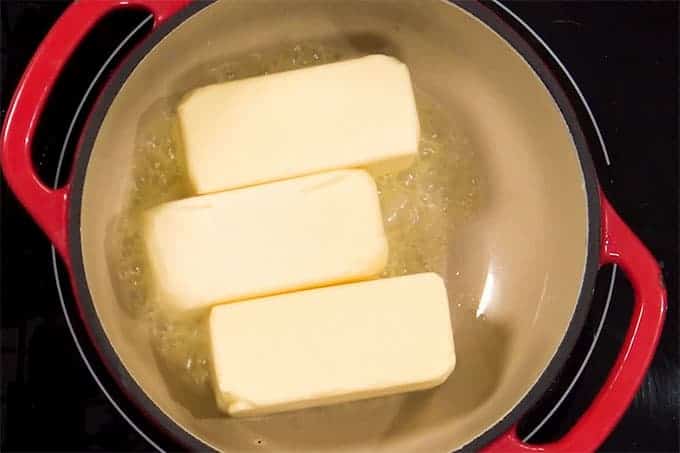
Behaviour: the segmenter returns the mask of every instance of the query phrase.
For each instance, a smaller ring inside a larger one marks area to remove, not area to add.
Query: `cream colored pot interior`
[[[437,0],[364,1],[235,0],[218,2],[203,9],[164,38],[138,65],[113,102],[95,142],[84,185],[81,226],[85,271],[92,299],[110,342],[135,380],[161,410],[189,432],[215,448],[228,451],[259,449],[309,451],[449,451],[467,444],[505,416],[535,384],[557,350],[575,310],[585,267],[588,229],[585,187],[575,147],[562,115],[546,88],[523,59],[496,33],[461,9]],[[120,212],[129,185],[134,141],[141,115],[158,99],[183,93],[201,82],[186,74],[206,62],[289,43],[310,41],[334,43],[358,54],[389,52],[408,64],[416,86],[438,100],[457,127],[465,131],[475,150],[481,190],[479,206],[451,242],[446,274],[458,361],[455,371],[443,385],[433,390],[254,419],[238,420],[193,410],[169,386],[150,345],[148,330],[128,314],[115,297],[104,250],[107,227]]]

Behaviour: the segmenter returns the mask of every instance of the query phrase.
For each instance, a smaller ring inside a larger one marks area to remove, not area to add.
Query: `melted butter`
[[[131,314],[140,320],[151,333],[151,340],[158,359],[175,386],[180,385],[179,393],[186,391],[209,398],[209,355],[204,319],[176,319],[164,311],[162,302],[154,294],[144,251],[141,223],[142,213],[149,208],[165,202],[190,196],[191,192],[183,160],[174,111],[178,97],[158,101],[142,117],[137,134],[133,178],[126,209],[117,224],[111,262],[120,301]],[[478,192],[474,169],[474,155],[466,138],[427,94],[416,90],[421,129],[421,138],[418,157],[412,167],[399,173],[382,176],[377,181],[383,214],[383,219],[390,247],[390,257],[383,276],[394,276],[431,270],[446,276],[446,256],[457,227],[473,210]],[[355,56],[322,46],[296,45],[291,47],[210,63],[197,68],[191,78],[196,86],[333,62]]]
[[[457,130],[455,123],[447,118],[444,113],[427,94],[417,89],[416,93],[421,129],[421,137],[417,158],[412,167],[397,174],[386,175],[377,179],[383,214],[383,219],[390,248],[389,262],[382,276],[388,277],[428,271],[435,271],[446,277],[446,260],[450,242],[455,235],[456,228],[467,218],[472,211],[478,196],[474,165],[473,153],[465,136]]]

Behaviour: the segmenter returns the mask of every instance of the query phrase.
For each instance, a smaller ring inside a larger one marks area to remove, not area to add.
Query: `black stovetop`
[[[507,2],[508,6],[534,28],[561,58],[585,94],[603,132],[612,164],[607,165],[603,156],[594,156],[602,186],[618,211],[661,262],[669,293],[668,319],[658,353],[629,411],[603,446],[602,451],[679,451],[680,365],[678,346],[678,66],[678,3],[600,2]],[[175,446],[131,408],[101,371],[92,356],[72,306],[62,268],[55,266],[49,244],[2,182],[1,237],[2,412],[0,450],[151,451],[154,444],[167,449]],[[611,305],[606,302],[613,269],[604,269],[599,276],[592,311],[583,334],[562,375],[536,409],[522,421],[520,434],[533,433],[532,441],[546,441],[562,434],[591,400],[610,367],[624,334],[632,307],[630,288],[619,273],[615,280]],[[44,178],[54,178],[58,156],[70,118],[95,72],[114,46],[144,17],[138,15],[116,17],[99,28],[96,39],[79,52],[44,121],[36,145],[36,161]],[[1,33],[2,115],[25,65],[44,35],[68,1],[0,1]],[[562,398],[597,338],[586,368],[567,396]],[[559,409],[536,431],[537,426],[560,400]],[[64,309],[56,287],[58,278],[64,292]],[[97,383],[89,367],[100,377]]]

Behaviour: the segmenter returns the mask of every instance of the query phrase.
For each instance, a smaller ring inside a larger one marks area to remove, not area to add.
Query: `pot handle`
[[[56,80],[68,60],[79,44],[100,19],[116,9],[133,7],[147,10],[154,15],[154,28],[185,6],[189,0],[81,0],[70,4],[49,31],[30,61],[19,83],[8,107],[0,137],[0,161],[6,181],[17,197],[54,245],[62,257],[67,260],[67,208],[70,182],[58,189],[50,189],[39,180],[32,162],[31,149],[36,128],[43,109]]]
[[[602,388],[589,407],[568,433],[556,442],[539,445],[528,445],[518,438],[516,425],[486,448],[488,452],[591,452],[596,450],[606,439],[625,412],[634,397],[654,355],[664,323],[667,307],[666,292],[659,267],[655,259],[619,216],[600,190],[601,210],[601,265],[616,264],[620,266],[632,284],[634,295],[634,305],[632,317],[620,352]]]

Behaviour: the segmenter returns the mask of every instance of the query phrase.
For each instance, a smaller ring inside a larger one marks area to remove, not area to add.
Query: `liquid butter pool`
[[[142,117],[137,134],[132,183],[124,211],[115,228],[115,247],[110,251],[113,276],[119,290],[120,303],[150,331],[156,357],[167,378],[184,392],[211,402],[209,378],[209,359],[204,319],[176,319],[164,311],[162,302],[153,295],[141,229],[141,218],[144,211],[161,203],[190,196],[190,187],[184,165],[174,110],[178,98],[158,100]],[[427,271],[434,271],[446,276],[446,257],[457,228],[475,209],[480,184],[475,174],[475,154],[467,138],[427,94],[415,88],[421,126],[421,138],[418,157],[412,167],[399,173],[381,176],[377,182],[390,251],[388,264],[382,276],[387,277]],[[200,66],[191,75],[197,86],[327,63],[358,56],[321,45],[296,45],[269,52],[255,53]]]

